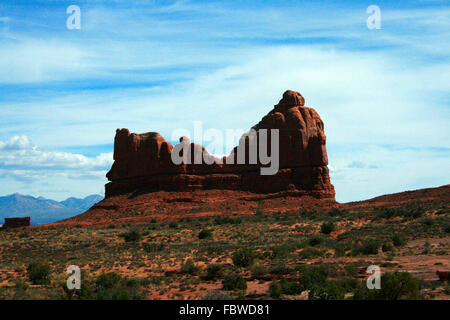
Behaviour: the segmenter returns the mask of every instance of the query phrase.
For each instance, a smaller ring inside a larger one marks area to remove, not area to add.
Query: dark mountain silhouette
[[[42,197],[36,197],[16,193],[11,195],[0,197],[0,224],[3,224],[4,218],[7,217],[20,217],[31,216],[31,225],[50,223],[65,219],[81,213],[87,210],[93,205],[103,199],[103,196],[99,195],[90,195],[83,199],[74,198],[72,197],[60,202]]]

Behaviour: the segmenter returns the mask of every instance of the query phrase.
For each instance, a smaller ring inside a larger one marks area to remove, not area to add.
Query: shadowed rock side
[[[326,139],[323,122],[315,110],[304,106],[304,99],[298,92],[287,90],[278,104],[254,127],[257,139],[261,129],[267,129],[269,139],[271,129],[279,129],[279,171],[273,175],[260,175],[260,168],[270,166],[259,163],[249,164],[249,145],[255,136],[242,136],[240,145],[245,147],[245,164],[236,164],[238,146],[234,148],[228,157],[217,159],[207,153],[204,147],[191,143],[187,157],[191,158],[191,164],[175,165],[170,158],[174,147],[156,131],[142,134],[130,133],[128,129],[117,129],[114,146],[114,164],[106,176],[110,182],[105,187],[105,197],[129,192],[168,191],[185,191],[197,189],[227,189],[257,192],[274,192],[286,190],[293,190],[320,198],[334,199],[335,194],[334,187],[330,182],[326,149]],[[194,164],[194,148],[199,148],[210,160],[216,160],[215,164],[208,164],[203,161],[199,164]],[[269,142],[268,149],[270,155],[271,147]]]

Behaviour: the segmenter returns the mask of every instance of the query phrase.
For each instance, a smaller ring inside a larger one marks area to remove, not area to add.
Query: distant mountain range
[[[0,224],[4,224],[4,217],[21,217],[30,216],[32,225],[44,224],[54,222],[71,217],[84,212],[92,206],[102,200],[104,196],[98,195],[91,195],[81,199],[71,197],[61,202],[41,197],[36,198],[31,196],[16,193],[11,195],[0,197]]]

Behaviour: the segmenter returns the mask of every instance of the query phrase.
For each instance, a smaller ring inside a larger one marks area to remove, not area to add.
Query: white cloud
[[[31,143],[27,136],[14,136],[8,141],[0,141],[0,175],[3,185],[15,186],[17,191],[24,192],[32,186],[34,188],[26,193],[33,193],[52,182],[53,187],[52,191],[46,191],[42,194],[37,193],[36,195],[44,195],[63,199],[67,193],[59,194],[58,190],[62,189],[62,185],[73,189],[69,194],[86,195],[86,193],[99,193],[102,185],[106,182],[105,175],[107,171],[112,166],[112,153],[101,154],[95,157],[87,157],[80,154],[76,154],[65,152],[58,152],[44,151]]]
[[[41,170],[84,170],[93,171],[101,169],[106,170],[112,163],[112,153],[105,154],[101,154],[95,157],[90,158],[80,154],[76,154],[65,152],[50,152],[41,150],[36,146],[31,143],[27,136],[14,136],[8,141],[4,142],[0,142],[0,168],[15,168]]]
[[[4,142],[0,140],[0,152],[2,151],[19,150],[30,149],[34,148],[31,143],[27,136],[23,135],[24,136],[16,136],[12,137],[9,141]]]

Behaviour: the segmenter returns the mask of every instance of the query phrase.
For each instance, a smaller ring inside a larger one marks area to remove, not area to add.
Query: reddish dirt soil
[[[423,189],[380,196],[369,200],[341,204],[332,200],[317,199],[296,191],[287,191],[261,194],[248,192],[227,190],[199,190],[188,192],[168,192],[164,191],[141,194],[127,194],[106,198],[81,215],[61,221],[55,224],[76,224],[90,226],[99,226],[112,224],[147,223],[154,219],[159,222],[177,220],[184,218],[196,218],[220,215],[253,215],[257,210],[265,213],[301,210],[328,210],[332,208],[341,208],[349,210],[369,209],[379,207],[395,207],[415,203],[443,202],[450,201],[450,184],[440,187]]]

